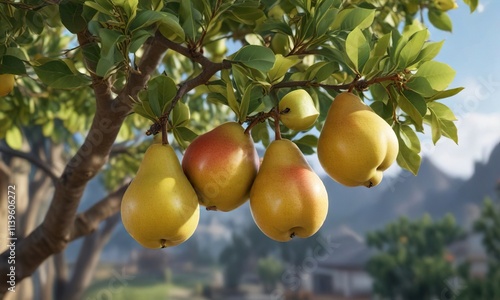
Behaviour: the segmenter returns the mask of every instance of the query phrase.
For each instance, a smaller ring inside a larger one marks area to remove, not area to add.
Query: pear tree
[[[434,60],[445,42],[429,40],[428,25],[447,32],[453,29],[448,11],[457,5],[454,0],[370,0],[352,1],[330,0],[144,0],[66,0],[34,1],[0,1],[0,77],[15,78],[13,90],[7,80],[0,81],[0,135],[2,203],[8,203],[6,187],[15,186],[17,234],[14,280],[18,285],[31,280],[38,289],[53,285],[56,299],[78,299],[98,261],[89,257],[92,253],[100,253],[116,223],[121,200],[131,179],[135,175],[152,135],[161,135],[161,143],[171,145],[182,152],[198,136],[227,121],[237,122],[245,126],[255,142],[267,147],[275,138],[292,140],[305,155],[315,154],[318,137],[333,99],[341,92],[352,92],[364,100],[392,129],[397,138],[399,149],[396,160],[400,166],[417,175],[420,164],[420,142],[416,132],[430,131],[435,143],[442,137],[457,141],[456,119],[452,110],[438,100],[455,96],[463,88],[450,86],[455,74],[452,67]],[[319,115],[310,128],[288,126],[279,120],[291,111],[280,108],[280,100],[295,90],[303,90],[309,94]],[[65,268],[63,251],[72,242],[83,237],[85,241],[77,263],[82,268],[71,274]],[[90,207],[81,207],[81,198],[94,177],[100,178],[108,194]],[[0,256],[0,274],[10,273],[9,250]],[[42,282],[47,276],[31,276],[36,272],[48,272],[56,266],[57,280]],[[5,280],[0,280],[0,295],[4,295],[12,286]],[[463,0],[473,12],[478,4],[478,0]],[[3,220],[7,218],[6,204],[0,210]]]

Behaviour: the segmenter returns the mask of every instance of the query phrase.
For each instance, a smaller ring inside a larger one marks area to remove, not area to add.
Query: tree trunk
[[[95,269],[98,264],[102,250],[107,243],[115,227],[120,219],[119,213],[107,219],[102,231],[97,231],[90,235],[86,236],[80,250],[78,258],[73,270],[73,274],[71,280],[65,290],[64,296],[60,298],[55,298],[58,300],[77,300],[81,299],[85,290],[91,283]]]

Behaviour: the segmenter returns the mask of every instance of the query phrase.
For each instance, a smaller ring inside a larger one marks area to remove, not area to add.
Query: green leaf
[[[232,82],[229,76],[229,70],[224,68],[221,72],[221,79],[225,82],[226,86],[226,93],[225,95],[229,106],[236,115],[239,115],[239,104],[236,98],[236,96],[233,87]]]
[[[256,27],[255,31],[264,35],[266,33],[271,32],[275,32],[280,33],[291,36],[293,35],[292,29],[285,23],[281,21],[273,20],[269,19],[264,22]]]
[[[439,41],[441,42],[435,42],[427,43],[422,49],[416,58],[414,63],[422,63],[434,59],[440,51],[444,43],[444,41]]]
[[[387,50],[391,40],[392,34],[393,33],[389,32],[381,37],[382,38],[379,38],[372,51],[372,56],[384,56],[387,52]]]
[[[416,74],[412,77],[419,78],[417,77],[425,78],[429,83],[432,88],[437,91],[442,91],[446,89],[453,80],[456,74],[455,70],[448,65],[444,63],[433,61],[428,61],[421,65]]]
[[[262,142],[265,147],[270,144],[269,128],[267,124],[268,123],[258,123],[258,124],[251,128],[251,134],[253,139],[256,143],[261,142]]]
[[[135,103],[133,107],[134,112],[145,118],[146,118],[150,120],[154,123],[158,121],[159,121],[154,114],[150,113],[144,108],[143,103]]]
[[[244,122],[245,121],[248,114],[249,106],[252,99],[252,91],[255,86],[251,84],[246,87],[246,88],[243,94],[243,96],[240,104],[240,108],[238,116],[240,122]]]
[[[147,40],[149,38],[154,35],[154,32],[153,32],[146,30],[137,30],[132,34],[131,41],[129,47],[129,51],[130,53],[134,53],[140,49],[144,44]]]
[[[342,10],[340,11],[332,24],[331,29],[334,30],[339,29],[348,31],[352,30],[357,27],[362,30],[368,28],[373,23],[375,15],[375,10],[371,9],[366,9],[357,7],[352,9],[351,8]]]
[[[268,74],[268,78],[270,83],[277,83],[281,81],[290,68],[301,62],[301,60],[299,57],[295,56],[284,57],[284,56],[280,54],[276,54],[275,57],[275,62],[273,66],[269,71]]]
[[[417,136],[414,132],[409,126],[396,124],[395,131],[399,144],[399,152],[397,157],[397,161],[398,165],[416,175],[418,174],[419,169],[421,162],[421,158],[419,154],[420,150],[420,142]]]
[[[194,8],[193,1],[189,0],[180,0],[180,8],[179,12],[180,22],[185,33],[191,40],[196,40],[199,31],[201,19],[202,19],[202,14]]]
[[[315,16],[316,34],[318,36],[322,36],[327,33],[332,24],[332,20],[336,20],[335,19],[339,11],[338,9],[334,7],[330,7],[325,12],[321,14],[317,13]],[[325,3],[326,1],[322,2]]]
[[[85,0],[84,5],[92,8],[98,12],[103,14],[105,15],[112,16],[113,8],[114,7],[110,4],[112,3],[107,3],[105,2],[99,3],[92,1],[86,1]]]
[[[399,67],[403,69],[413,64],[420,53],[423,47],[428,35],[428,29],[423,30],[419,31],[412,35],[409,40],[403,48],[400,53],[399,60]]]
[[[441,131],[443,135],[452,140],[457,144],[458,144],[458,131],[456,126],[454,122],[452,121],[441,119],[440,118],[441,124]]]
[[[232,5],[231,9],[228,10],[229,16],[232,19],[243,24],[249,25],[253,25],[259,20],[265,18],[264,12],[259,8],[250,2],[244,3],[246,2],[240,2],[240,4],[236,4],[236,3]]]
[[[434,90],[427,79],[424,77],[414,77],[410,79],[406,85],[407,88],[423,96],[424,97],[431,97],[435,95],[436,95],[437,91]]]
[[[10,55],[5,55],[0,58],[1,59],[0,68],[1,71],[0,74],[8,74],[21,75],[26,74],[26,68],[24,63],[19,57]]]
[[[400,108],[414,121],[415,125],[420,132],[424,129],[422,127],[423,123],[423,117],[426,113],[427,107],[426,103],[423,97],[416,93],[411,91],[404,91],[403,94],[398,94],[397,101]]]
[[[359,73],[363,68],[370,55],[371,48],[363,33],[359,28],[355,28],[348,36],[346,40],[346,53],[352,64],[355,70]]]
[[[306,80],[321,82],[325,80],[338,70],[338,66],[337,62],[319,62],[310,66],[306,71]]]
[[[430,123],[432,131],[432,136],[433,142],[435,145],[442,135],[443,135],[449,138],[458,144],[458,135],[456,126],[454,122],[456,118],[453,112],[448,107],[443,104],[436,102],[430,102],[429,105],[430,116],[426,116],[426,120]]]
[[[172,131],[177,142],[185,149],[189,144],[192,141],[198,136],[195,132],[190,129],[186,127],[174,127]]]
[[[83,13],[83,2],[76,0],[63,0],[59,5],[59,13],[61,21],[66,28],[72,33],[77,33],[85,29],[87,25],[87,22],[82,15]]]
[[[173,127],[179,127],[187,125],[187,124],[190,119],[190,113],[189,106],[181,101],[178,101],[172,111],[170,119]]]
[[[431,113],[431,124],[432,140],[435,145],[440,138],[441,136],[441,131],[439,119],[437,117],[434,113]]]
[[[479,2],[479,0],[464,0],[464,4],[465,3],[469,6],[470,10],[471,13],[475,11],[477,9]]]
[[[272,69],[275,61],[275,56],[272,50],[266,47],[255,45],[247,45],[242,48],[233,55],[232,61],[239,62],[250,68],[253,68],[263,72],[267,72]]]
[[[429,9],[428,14],[429,21],[430,21],[432,25],[441,30],[452,32],[452,22],[449,16],[446,12],[442,12],[436,9]]]
[[[450,121],[456,121],[457,119],[455,115],[451,109],[447,106],[441,103],[437,102],[430,102],[427,104],[429,109],[440,119],[442,119]]]
[[[185,33],[183,28],[180,24],[176,16],[172,14],[162,12],[160,13],[163,17],[160,19],[159,26],[159,30],[162,35],[167,38],[177,43],[182,43],[185,39]]]
[[[437,93],[429,99],[429,101],[433,101],[441,99],[448,98],[454,96],[459,93],[465,88],[462,87],[458,87],[460,88],[455,88],[447,90],[442,91]]]
[[[315,148],[316,146],[317,148],[318,138],[318,137],[314,135],[306,135],[297,140],[294,140],[295,143],[299,145],[303,145]]]
[[[118,63],[122,61],[124,57],[117,58],[115,55],[117,49],[117,45],[126,39],[126,36],[123,35],[116,31],[104,28],[101,28],[97,31],[101,41],[101,56],[98,62],[96,69],[96,73],[98,76],[106,78],[112,73]]]
[[[85,86],[90,84],[90,80],[85,76],[79,73],[74,73],[64,60],[53,60],[39,66],[33,66],[33,68],[40,79],[44,83],[51,87],[58,89],[71,89],[80,87]]]
[[[161,117],[170,107],[170,103],[175,96],[177,92],[177,88],[175,83],[172,78],[165,75],[161,75],[156,77],[149,81],[148,85],[147,94],[147,98],[154,113],[157,117]]]
[[[12,149],[19,150],[22,148],[23,138],[22,134],[20,130],[17,126],[12,126],[6,133],[5,139],[7,143]]]

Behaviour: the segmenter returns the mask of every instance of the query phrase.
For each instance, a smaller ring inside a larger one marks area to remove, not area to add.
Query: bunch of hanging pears
[[[261,162],[248,129],[246,130],[237,122],[228,122],[198,137],[187,147],[181,164],[171,146],[158,143],[152,144],[146,152],[137,174],[124,195],[121,208],[123,224],[132,237],[143,246],[150,248],[174,246],[188,239],[195,231],[199,218],[199,205],[205,206],[207,210],[232,211],[250,199],[250,208],[254,221],[263,233],[273,240],[285,242],[296,236],[305,238],[314,234],[320,229],[326,218],[329,204],[327,191],[321,179],[311,168],[296,144],[277,135],[268,147]],[[398,141],[391,127],[356,96],[351,93],[342,93],[335,98],[330,108],[318,141],[318,159],[325,170],[335,181],[348,186],[374,186],[381,182],[383,171],[393,163],[398,153]],[[312,98],[305,90],[299,89],[288,93],[280,101],[276,118],[288,128],[298,131],[309,129],[315,124],[319,114]]]

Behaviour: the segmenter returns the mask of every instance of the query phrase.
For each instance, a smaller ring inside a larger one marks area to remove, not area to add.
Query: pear
[[[377,185],[382,181],[383,171],[390,167],[395,160],[399,151],[398,140],[393,130],[386,121],[379,116],[368,106],[363,103],[359,97],[351,93],[346,92],[338,95],[334,100],[329,110],[318,141],[317,152],[319,160],[326,173],[336,181],[347,186],[361,186],[372,187]]]
[[[121,214],[123,225],[128,232],[138,243],[147,248],[161,248],[178,245],[188,239],[194,232],[198,224],[200,212],[196,193],[183,172],[178,159],[171,146],[154,143],[147,149],[136,176],[127,189],[123,197],[121,207]]]
[[[15,78],[13,74],[0,74],[0,97],[3,97],[9,94],[14,88],[15,82]]]
[[[255,178],[259,167],[259,159],[251,135],[246,133],[240,124],[233,122],[223,124],[204,134],[197,137],[186,149],[182,162],[183,169],[187,177],[194,187],[198,194],[200,204],[211,210],[230,211],[238,207],[248,200],[250,189]]]
[[[307,91],[299,89],[290,92],[283,97],[279,103],[280,119],[285,126],[293,130],[299,131],[308,129],[314,125],[319,115],[319,113],[314,104],[313,100]]]
[[[328,208],[328,194],[322,181],[313,171],[296,145],[288,140],[275,140],[269,146],[265,153],[262,164],[251,190],[250,197],[250,207],[253,218],[260,230],[271,239],[282,242],[288,241],[295,236],[303,238],[309,237],[318,231],[326,219]]]

